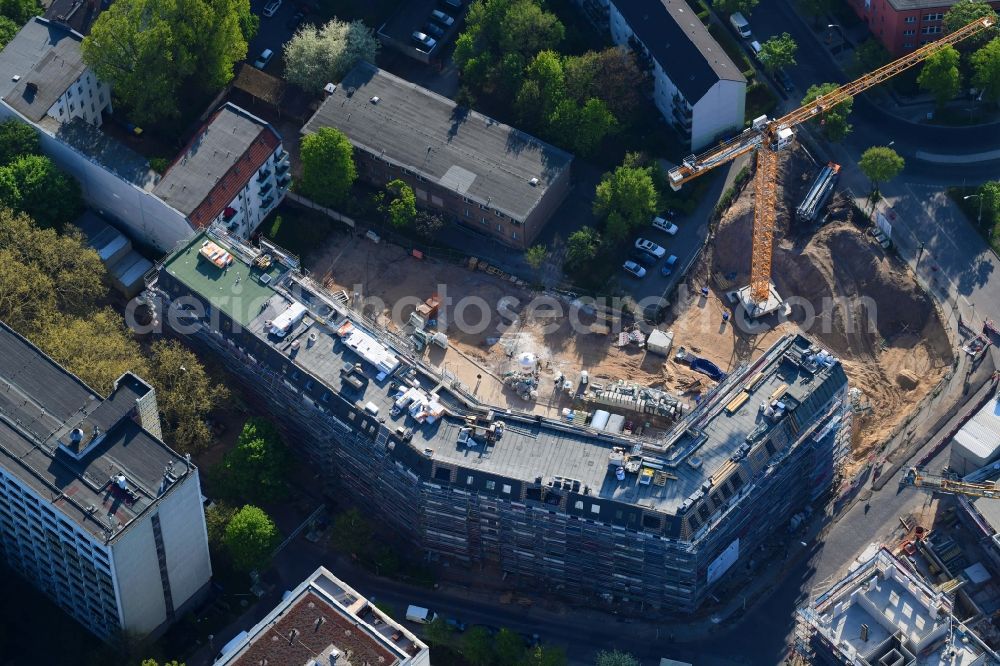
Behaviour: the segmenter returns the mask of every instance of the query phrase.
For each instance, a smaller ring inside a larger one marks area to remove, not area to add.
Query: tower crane
[[[912,467],[907,472],[900,481],[900,486],[911,486],[924,489],[933,492],[941,492],[956,495],[962,495],[979,498],[1000,499],[1000,482],[989,482],[985,483],[966,481],[953,476],[934,474]]]
[[[669,184],[676,192],[685,183],[744,154],[756,151],[756,170],[754,180],[754,218],[752,230],[751,271],[748,297],[743,301],[751,317],[765,313],[771,294],[772,249],[775,223],[778,153],[794,140],[794,128],[805,121],[817,117],[852,97],[920,63],[939,50],[985,31],[994,24],[990,18],[980,18],[949,34],[826,94],[777,119],[760,116],[744,132],[698,155],[692,155],[682,160],[682,164],[668,171]]]

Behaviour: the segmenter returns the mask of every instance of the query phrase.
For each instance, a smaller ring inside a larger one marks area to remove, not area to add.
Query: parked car
[[[433,10],[430,15],[431,19],[438,22],[447,27],[450,27],[454,24],[455,20],[452,16],[446,14],[440,10]]]
[[[661,268],[661,275],[665,277],[671,275],[675,267],[678,258],[674,255],[670,255],[667,259],[664,264]]]
[[[283,0],[273,0],[265,6],[263,12],[263,16],[269,18],[274,16],[280,8]]]
[[[670,235],[676,235],[679,229],[677,225],[661,217],[655,217],[652,222],[653,227]]]
[[[623,269],[632,276],[638,278],[643,278],[646,274],[646,269],[630,259],[623,264]]]
[[[422,624],[428,624],[432,622],[437,618],[437,614],[427,608],[411,605],[407,607],[406,619],[411,622]]]
[[[891,245],[891,240],[878,226],[874,226],[868,229],[868,233],[882,248],[887,250]]]
[[[647,239],[639,238],[635,242],[635,248],[649,254],[657,259],[665,255],[666,251],[663,247]]]
[[[736,12],[730,15],[729,20],[731,25],[741,37],[745,39],[751,37],[751,29],[748,21],[741,12]]]
[[[755,40],[750,42],[750,47],[752,51],[754,56],[759,58],[762,48],[762,46],[759,41]]]
[[[775,77],[783,90],[789,93],[794,91],[794,85],[788,73],[783,69],[778,69],[775,74]]]
[[[644,252],[637,249],[632,249],[628,255],[628,259],[644,267],[648,268],[655,264],[655,258]]]
[[[456,618],[446,618],[445,623],[452,629],[457,633],[464,633],[467,627],[466,623]]]
[[[423,30],[427,33],[438,39],[442,38],[445,34],[445,30],[441,27],[434,23],[429,22],[424,25]]]
[[[306,15],[304,11],[297,11],[294,15],[287,23],[287,28],[294,31],[299,27],[304,20]]]
[[[264,49],[252,65],[259,70],[264,70],[271,60],[274,54],[271,49]]]
[[[422,32],[414,31],[412,34],[412,39],[426,51],[430,51],[436,46],[437,42],[435,39]]]

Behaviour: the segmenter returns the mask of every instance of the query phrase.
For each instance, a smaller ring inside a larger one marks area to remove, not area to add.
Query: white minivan
[[[742,38],[749,38],[751,35],[750,25],[748,21],[741,12],[736,12],[731,14],[729,20],[732,26]]]

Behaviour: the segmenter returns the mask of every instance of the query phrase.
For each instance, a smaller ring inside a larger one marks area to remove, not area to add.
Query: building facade
[[[162,444],[155,390],[139,378],[128,373],[117,380],[113,393],[104,399],[0,322],[0,377],[5,388],[0,404],[0,557],[87,629],[105,641],[127,632],[140,636],[157,636],[205,595],[212,575],[197,467]]]
[[[951,0],[847,0],[853,10],[867,25],[874,38],[881,42],[893,57],[900,57],[943,36],[945,29],[943,22],[944,16],[955,2]],[[1000,10],[1000,1],[989,2],[995,10]]]
[[[651,61],[653,85],[653,101],[668,123],[674,127],[693,152],[708,146],[726,136],[741,131],[744,126],[746,78],[714,39],[684,0],[611,0],[608,8],[611,37],[615,44],[639,51]]]
[[[459,107],[452,101],[361,61],[340,83],[301,130],[307,135],[327,126],[342,131],[352,143],[359,176],[379,188],[398,178],[413,188],[419,207],[442,213],[446,218],[515,249],[527,249],[569,192],[572,156],[558,148],[476,112]]]
[[[479,403],[470,391],[445,380],[420,362],[409,342],[380,330],[295,269],[298,262],[270,244],[256,249],[215,233],[198,237],[163,263],[149,291],[160,321],[185,332],[184,341],[218,357],[281,423],[338,495],[346,495],[427,552],[469,566],[498,567],[515,583],[588,604],[624,604],[682,611],[694,610],[717,588],[748,565],[753,551],[774,531],[787,529],[791,517],[829,490],[848,451],[847,379],[839,362],[800,336],[786,336],[760,358],[734,372],[693,409],[656,439],[629,437]],[[669,401],[634,406],[629,418],[648,419],[650,412],[680,414]],[[303,313],[279,339],[270,332],[294,308]],[[206,262],[217,255],[225,268],[212,269]]]
[[[341,657],[353,664],[379,664],[383,666],[430,666],[429,648],[419,638],[325,568],[320,567],[302,583],[287,594],[277,606],[254,627],[223,647],[215,666],[259,666],[263,664],[337,664]]]

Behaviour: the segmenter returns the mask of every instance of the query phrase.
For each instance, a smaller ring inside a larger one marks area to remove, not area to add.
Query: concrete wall
[[[150,518],[152,514],[147,514],[143,518],[128,526],[112,545],[113,566],[125,630],[144,636],[153,632],[166,621],[166,607]]]
[[[208,548],[207,533],[201,495],[199,475],[197,468],[164,498],[160,505],[159,514],[172,598],[176,610],[180,611],[188,601],[197,601],[201,590],[210,582],[212,572]],[[180,462],[175,467],[182,470],[184,463]]]
[[[744,123],[746,88],[745,82],[722,80],[716,83],[704,96],[693,105],[691,144],[692,150],[698,150],[716,142],[721,133],[742,131]]]

